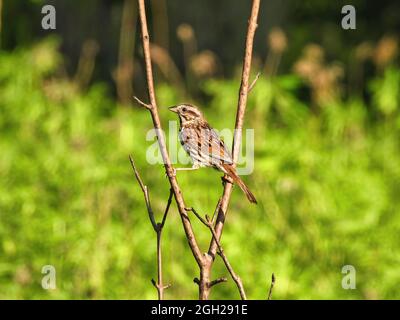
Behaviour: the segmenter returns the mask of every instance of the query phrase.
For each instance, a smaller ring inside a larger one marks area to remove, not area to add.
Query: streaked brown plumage
[[[231,155],[218,135],[210,126],[205,119],[202,114],[195,106],[188,104],[182,104],[169,108],[171,111],[177,113],[180,120],[180,126],[179,139],[182,145],[185,150],[193,160],[193,169],[206,166],[213,167],[228,175],[241,189],[246,195],[249,201],[253,203],[257,203],[256,199],[249,189],[236,172],[235,168],[232,166],[233,162]]]

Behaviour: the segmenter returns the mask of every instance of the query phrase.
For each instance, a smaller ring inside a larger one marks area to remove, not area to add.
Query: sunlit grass
[[[150,190],[154,209],[161,214],[168,195],[168,185],[161,165],[149,165],[146,161],[146,149],[155,141],[146,141],[146,135],[152,124],[146,110],[116,106],[110,98],[105,87],[96,84],[86,93],[75,92],[67,81],[49,77],[60,62],[53,42],[43,42],[39,48],[0,54],[0,151],[0,284],[0,298],[57,298],[66,299],[95,298],[152,299],[157,295],[149,280],[155,277],[155,237],[148,219],[140,189],[133,178],[127,154],[133,154],[139,169]],[[399,71],[395,69],[375,80],[372,86],[375,93],[372,106],[357,98],[331,103],[314,112],[295,96],[301,82],[293,75],[282,77],[272,83],[260,78],[250,97],[246,126],[256,129],[255,169],[252,175],[244,178],[259,200],[259,206],[249,206],[240,191],[235,187],[222,243],[231,263],[242,278],[250,298],[265,299],[272,271],[278,276],[273,299],[307,299],[398,298],[399,273],[395,269],[400,265],[399,218],[400,161],[398,99],[398,82],[392,97],[398,101],[394,108],[378,93],[382,82],[388,95]],[[174,285],[166,293],[167,298],[196,298],[197,290],[192,279],[199,274],[188,247],[177,211],[173,206],[164,231],[164,279]],[[222,190],[219,174],[210,168],[191,173],[184,172],[177,175],[187,202],[201,212],[211,214]],[[210,123],[217,129],[233,126],[235,105],[239,81],[208,81],[203,88],[212,100],[202,107]],[[57,272],[57,289],[49,292],[41,288],[41,267],[48,264],[55,265]],[[357,290],[345,290],[341,288],[342,266],[352,264],[357,269]],[[160,106],[175,104],[180,96],[171,88],[163,84],[158,90]],[[234,285],[230,282],[213,288],[212,298],[239,298]],[[201,246],[205,251],[210,237],[208,230],[195,222]],[[227,276],[223,265],[217,261],[214,277]],[[175,118],[163,108],[161,115],[164,123]]]

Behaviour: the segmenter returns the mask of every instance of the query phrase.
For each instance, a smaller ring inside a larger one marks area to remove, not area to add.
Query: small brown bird
[[[181,105],[170,107],[169,110],[178,114],[180,121],[180,126],[179,139],[183,147],[192,159],[193,163],[192,168],[178,168],[175,170],[193,170],[206,166],[215,168],[230,176],[246,195],[249,201],[253,203],[257,203],[255,197],[238,175],[233,165],[232,157],[225,147],[224,142],[220,139],[218,135],[210,126],[200,111],[194,106],[190,104],[181,104]]]

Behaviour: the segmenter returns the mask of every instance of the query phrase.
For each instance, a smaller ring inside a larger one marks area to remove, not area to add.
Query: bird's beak
[[[176,106],[171,106],[173,107],[169,107],[169,109],[171,112],[178,113],[178,107]]]

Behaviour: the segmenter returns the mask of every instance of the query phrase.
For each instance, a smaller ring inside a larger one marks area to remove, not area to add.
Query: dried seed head
[[[324,59],[324,51],[322,47],[320,45],[316,44],[310,44],[306,46],[304,50],[304,57],[308,60],[318,62],[322,62]]]
[[[283,30],[278,27],[274,27],[271,31],[268,36],[268,43],[272,51],[279,53],[281,53],[285,51],[287,47],[287,38]]]
[[[179,25],[177,29],[177,35],[179,39],[183,42],[185,42],[189,41],[194,38],[194,31],[192,27],[188,24],[184,23],[184,24]]]
[[[378,43],[374,52],[373,57],[374,63],[379,67],[383,67],[390,63],[395,57],[397,55],[398,51],[398,40],[397,38],[393,36],[385,35]]]
[[[190,62],[190,67],[194,74],[198,77],[204,77],[213,76],[216,72],[218,67],[217,58],[215,54],[211,51],[207,50],[205,50],[194,56],[192,58]]]
[[[294,70],[297,74],[308,82],[312,90],[312,96],[314,101],[319,104],[322,104],[336,98],[340,92],[340,85],[339,81],[343,76],[344,72],[342,66],[335,64],[326,64],[324,60],[324,50],[318,45],[312,44],[305,47],[302,57],[298,60],[294,66]]]

